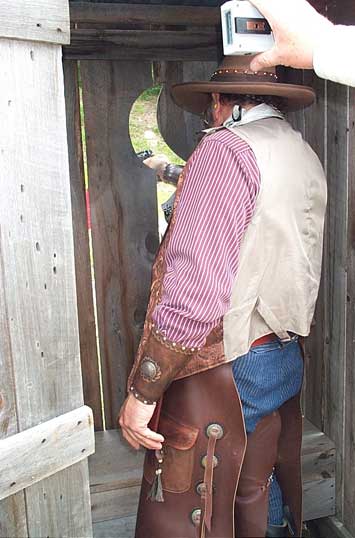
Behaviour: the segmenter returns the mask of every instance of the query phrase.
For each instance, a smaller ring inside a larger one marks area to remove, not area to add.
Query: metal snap
[[[196,484],[196,493],[200,496],[201,496],[206,493],[206,484],[204,482],[200,482]]]
[[[207,463],[207,455],[206,455],[202,457],[201,462],[202,467],[205,468]],[[213,468],[217,467],[218,463],[219,463],[218,460],[217,456],[214,455],[213,458]]]
[[[221,439],[224,435],[224,431],[222,426],[221,425],[217,423],[213,423],[213,424],[208,425],[206,429],[206,433],[207,437],[215,436],[217,439],[217,440]]]
[[[201,513],[202,513],[201,509],[195,509],[190,513],[191,520],[194,526],[198,527],[200,525],[201,517]]]

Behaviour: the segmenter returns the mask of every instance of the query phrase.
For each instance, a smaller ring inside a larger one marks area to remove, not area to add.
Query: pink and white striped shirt
[[[153,319],[158,328],[172,341],[191,347],[200,347],[204,345],[206,337],[229,309],[232,288],[238,269],[240,246],[246,229],[253,215],[257,196],[260,186],[260,174],[253,152],[247,143],[225,128],[205,137],[190,159],[185,172],[185,178],[177,211],[175,225],[171,235],[166,255],[166,273],[164,277],[162,302],[158,304],[153,313]]]

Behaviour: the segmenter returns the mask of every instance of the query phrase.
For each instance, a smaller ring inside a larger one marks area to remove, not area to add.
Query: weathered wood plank
[[[163,48],[159,46],[159,41],[155,47],[147,49],[139,48],[140,49],[112,46],[103,44],[95,45],[87,44],[75,45],[63,48],[63,55],[65,59],[90,60],[96,60],[139,61],[183,61],[206,61],[217,60],[218,54],[218,47],[214,46],[202,47],[197,44],[192,48]]]
[[[118,430],[109,430],[105,432],[97,432],[95,436],[96,448],[95,454],[89,457],[90,483],[90,489],[93,494],[112,489],[118,489],[140,485],[142,474],[142,467],[144,459],[144,451],[136,451],[130,448],[128,444],[124,442]]]
[[[155,174],[141,163],[136,157],[129,136],[129,114],[133,104],[142,91],[152,85],[151,63],[111,62],[81,62],[90,190],[92,213],[92,227],[99,330],[106,422],[108,428],[115,428],[116,418],[126,394],[126,381],[141,334],[149,294],[151,267],[158,244],[156,185]]]
[[[132,516],[136,515],[140,491],[140,483],[139,485],[125,488],[123,489],[114,489],[105,491],[98,493],[91,493],[92,513],[93,522],[97,522],[112,519]]]
[[[206,31],[198,30],[179,31],[169,30],[158,30],[154,31],[142,30],[105,30],[77,29],[72,31],[72,41],[70,46],[64,49],[65,58],[95,59],[118,59],[157,60],[161,59],[168,60],[182,59],[195,60],[212,59],[216,58],[219,35],[215,29]]]
[[[92,411],[89,407],[84,406],[76,410],[69,412],[0,441],[0,499],[3,499],[28,487],[84,459],[94,452],[95,448]]]
[[[87,216],[82,143],[81,134],[78,70],[77,61],[64,61],[64,70],[67,130],[68,139],[71,195],[75,257],[77,299],[79,321],[80,349],[84,396],[85,403],[93,409],[95,429],[102,430],[103,426],[102,406],[100,390],[99,368],[96,339],[95,317],[94,312],[91,268],[89,248],[88,225]]]
[[[0,0],[0,37],[64,44],[70,43],[69,9],[68,4],[68,0],[34,0],[30,2],[27,0],[16,0],[16,2],[5,0]]]
[[[326,518],[320,519],[314,522],[314,526],[318,533],[321,538],[353,538],[354,534],[349,532],[345,527],[342,522],[341,522],[335,517],[328,517]]]
[[[303,521],[309,521],[318,518],[326,517],[335,514],[335,478],[329,479],[318,480],[313,482],[305,482],[303,488]]]
[[[74,264],[68,157],[67,152],[61,47],[39,43],[4,39],[0,42],[2,62],[2,97],[0,104],[2,123],[0,130],[0,208],[1,254],[3,261],[3,281],[10,336],[19,432],[83,405],[74,270]],[[61,536],[66,535],[91,536],[91,528],[86,461],[26,489],[26,510],[28,521],[28,536]],[[50,509],[46,512],[43,505],[43,489]]]
[[[348,198],[348,176],[347,172],[348,146],[348,88],[330,82],[327,86],[328,103],[327,107],[328,205],[328,226],[326,270],[328,277],[328,294],[327,303],[329,310],[329,348],[324,377],[325,389],[323,401],[324,430],[335,442],[337,449],[337,481],[336,486],[337,516],[343,518],[344,513],[344,485],[345,469],[343,464],[344,460],[344,395],[345,391],[344,382],[344,375],[346,364],[346,325],[347,303],[347,270]]]
[[[111,538],[115,537],[124,538],[133,538],[136,524],[136,516],[129,516],[127,517],[121,518],[107,521],[94,523],[93,530],[94,538]]]
[[[355,24],[355,7],[352,0],[343,0],[339,1],[333,0],[310,0],[310,2],[321,14],[326,15],[333,21],[339,24]],[[131,0],[129,4],[135,5],[132,9],[141,7],[141,4],[153,9],[163,5],[165,11],[168,7],[177,6],[186,8],[203,9],[220,7],[226,0]],[[119,7],[127,5],[127,0],[104,0],[102,3],[101,0],[90,0],[87,2],[73,0],[70,3],[74,8],[76,4],[82,5],[85,9],[85,4],[90,7],[90,4],[98,5],[110,5]],[[327,11],[327,3],[337,8],[336,11]]]
[[[166,25],[209,26],[220,25],[220,13],[219,9],[209,7],[173,6],[164,6],[164,9],[155,5],[148,6],[143,4],[132,6],[132,3],[126,3],[118,5],[110,3],[99,3],[75,2],[70,5],[70,18],[72,23],[83,23],[88,24],[92,23],[109,24],[151,24]]]
[[[355,365],[354,361],[355,351],[355,155],[354,151],[355,143],[355,89],[349,89],[348,98],[349,113],[348,118],[348,144],[347,148],[348,152],[348,183],[349,187],[348,202],[349,206],[348,213],[349,217],[347,246],[348,250],[348,264],[347,317],[347,327],[346,331],[347,347],[346,353],[345,404],[344,459],[344,468],[345,472],[344,481],[344,517],[343,521],[345,525],[354,536],[355,534],[355,515],[354,511],[355,501],[355,414],[354,405],[355,383]]]
[[[324,375],[328,349],[329,337],[327,333],[328,319],[327,303],[328,275],[326,271],[326,262],[328,255],[326,238],[328,234],[328,222],[325,223],[324,238],[323,268],[318,299],[310,336],[306,342],[305,411],[306,417],[321,429],[323,428],[322,401],[324,390]],[[304,111],[305,130],[304,137],[318,155],[325,168],[326,150],[325,144],[326,138],[325,126],[326,122],[326,107],[327,103],[325,94],[326,82],[318,77],[311,71],[304,71],[304,83],[314,88],[316,92],[316,102]]]
[[[12,435],[16,434],[18,430],[13,365],[11,359],[11,343],[8,312],[7,311],[5,292],[4,273],[4,261],[1,253],[3,249],[1,243],[1,226],[0,229],[0,370],[1,374],[0,379],[0,441],[7,438]],[[23,491],[22,492],[0,502],[0,538],[16,538],[27,534],[25,503]]]

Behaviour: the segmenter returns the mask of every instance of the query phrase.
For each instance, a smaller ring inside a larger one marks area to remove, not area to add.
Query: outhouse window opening
[[[158,180],[165,163],[183,166],[186,162],[178,156],[169,146],[165,141],[159,129],[157,117],[159,98],[162,88],[162,84],[158,84],[145,90],[136,100],[131,110],[130,117],[129,126],[131,141],[132,145],[137,156],[144,164],[156,170]],[[167,225],[162,207],[173,195],[176,188],[172,185],[163,181],[157,181],[157,188],[159,234],[161,238]]]

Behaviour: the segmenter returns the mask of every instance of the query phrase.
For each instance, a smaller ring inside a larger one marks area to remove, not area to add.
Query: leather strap
[[[259,338],[252,343],[251,348],[268,343],[270,343],[274,341],[277,341],[277,337],[275,333],[271,333]]]
[[[211,432],[208,442],[206,464],[204,476],[204,480],[205,490],[202,496],[205,502],[204,505],[204,509],[203,524],[205,524],[208,531],[211,531],[212,512],[213,506],[212,504],[213,500],[213,480],[214,460],[215,450],[217,439],[217,435]]]

